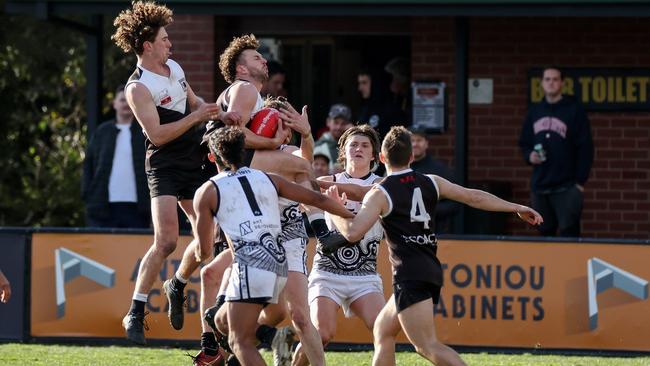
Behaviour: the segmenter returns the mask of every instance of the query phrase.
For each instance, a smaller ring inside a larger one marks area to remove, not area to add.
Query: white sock
[[[134,292],[133,295],[132,299],[138,301],[145,302],[145,304],[148,300],[148,294],[146,294]]]
[[[175,277],[176,275],[177,281],[178,279],[181,283],[186,284],[188,283],[188,279],[185,278],[180,275],[179,272],[176,272]]]

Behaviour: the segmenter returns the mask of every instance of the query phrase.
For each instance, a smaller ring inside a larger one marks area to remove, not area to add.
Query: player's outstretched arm
[[[5,276],[1,270],[0,272],[0,302],[4,303],[8,302],[11,296],[11,288],[10,284],[8,280]]]
[[[206,181],[196,192],[193,201],[193,205],[197,218],[194,236],[199,242],[195,250],[195,258],[197,262],[201,262],[205,257],[209,255],[214,242],[214,213],[217,207],[218,203],[216,188],[211,181]]]
[[[388,210],[388,202],[384,193],[379,188],[373,188],[364,198],[360,209],[357,213],[353,220],[338,216],[331,216],[333,222],[336,227],[348,242],[355,242],[361,240],[371,227],[380,219],[380,215]],[[341,202],[345,201],[346,197],[345,193],[339,196],[338,186],[332,186],[326,191],[326,195]]]
[[[339,215],[348,218],[353,218],[354,214],[347,210],[343,204],[336,200],[329,197],[291,182],[276,174],[269,174],[270,177],[278,190],[279,195],[294,201],[307,205],[317,207],[334,215]]]
[[[487,192],[480,190],[466,188],[452,183],[443,178],[436,175],[429,175],[437,184],[441,198],[446,198],[466,204],[472,207],[488,211],[505,212],[510,212],[515,213],[523,220],[532,225],[538,225],[542,223],[543,219],[541,215],[531,208],[504,200]]]
[[[362,201],[367,193],[374,187],[371,185],[359,185],[352,183],[344,183],[334,182],[331,180],[331,176],[326,176],[317,178],[317,183],[321,189],[325,190],[335,185],[340,193],[345,193],[348,199],[355,201]]]
[[[156,146],[161,146],[179,137],[193,126],[199,123],[212,119],[216,119],[219,115],[220,109],[218,105],[214,103],[203,103],[198,105],[197,109],[185,117],[177,121],[160,125],[160,120],[150,92],[143,84],[137,83],[133,83],[128,85],[125,92],[127,101],[133,112],[137,120],[143,128],[148,139]]]

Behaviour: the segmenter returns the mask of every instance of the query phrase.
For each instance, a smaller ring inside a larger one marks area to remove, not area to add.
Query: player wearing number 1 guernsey
[[[245,140],[243,131],[237,127],[223,127],[210,135],[208,143],[211,158],[216,163],[219,173],[198,189],[193,203],[197,218],[195,230],[200,244],[197,249],[206,247],[213,242],[215,221],[219,224],[227,237],[234,256],[231,274],[226,292],[227,332],[230,337],[230,345],[238,360],[244,365],[265,365],[264,361],[256,348],[256,338],[257,320],[262,309],[269,303],[277,303],[278,297],[286,282],[288,269],[285,249],[278,240],[281,230],[280,214],[278,209],[279,197],[314,206],[344,217],[352,216],[343,205],[316,192],[290,182],[279,176],[243,166]]]
[[[393,270],[393,296],[385,305],[375,323],[373,331],[375,352],[372,365],[395,365],[395,338],[401,329],[420,355],[437,365],[466,365],[454,350],[437,340],[432,312],[434,304],[438,302],[442,285],[442,270],[437,255],[437,241],[432,229],[435,206],[439,199],[447,198],[484,210],[516,213],[520,218],[531,224],[538,225],[543,221],[541,216],[531,208],[509,202],[483,191],[464,188],[435,175],[423,175],[408,168],[413,159],[410,132],[403,127],[393,127],[383,140],[380,158],[386,165],[388,176],[365,195],[362,206],[354,220],[332,216],[334,223],[346,239],[351,242],[359,240],[379,216],[386,233]],[[338,186],[331,186],[326,193],[333,198],[338,196]]]

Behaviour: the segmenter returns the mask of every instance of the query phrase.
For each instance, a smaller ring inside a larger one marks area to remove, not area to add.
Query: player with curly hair
[[[234,38],[221,55],[219,65],[224,79],[231,84],[219,97],[217,101],[224,112],[221,124],[242,126],[246,134],[246,155],[244,164],[253,168],[277,174],[308,188],[312,187],[313,173],[311,169],[314,142],[307,116],[306,105],[300,114],[284,101],[272,100],[266,102],[279,107],[282,121],[275,136],[271,138],[258,136],[245,127],[251,119],[266,104],[259,93],[268,77],[266,61],[257,50],[259,43],[253,34]],[[307,272],[305,266],[305,235],[297,235],[283,242],[290,260],[287,288],[288,309],[297,333],[304,345],[307,354],[313,365],[324,364],[323,348],[317,332],[309,320],[309,311],[307,301]],[[339,234],[330,233],[321,211],[314,208],[307,208],[311,224],[319,240],[346,242]],[[297,202],[285,202],[281,207],[283,214],[295,221],[301,221]],[[279,308],[268,307],[264,313],[264,323],[274,325],[284,316]],[[301,135],[300,149],[296,150],[283,144],[287,138],[289,130],[294,130]],[[212,289],[219,284],[202,284],[202,289]],[[221,273],[212,273],[210,277],[222,279]],[[203,275],[214,267],[211,264],[205,267]],[[213,262],[216,269],[222,270],[222,266],[217,262]],[[284,227],[303,226],[301,222]],[[291,362],[290,358],[280,362]],[[259,339],[271,339],[265,336]]]
[[[178,237],[177,203],[181,207],[191,222],[195,223],[196,217],[192,204],[195,190],[209,177],[203,168],[204,155],[199,145],[205,129],[205,121],[219,118],[220,108],[216,103],[205,103],[196,96],[186,79],[184,72],[178,63],[170,59],[172,46],[166,29],[172,22],[172,11],[164,5],[137,1],[130,8],[122,11],[114,20],[115,32],[111,38],[125,52],[134,52],[137,57],[137,65],[125,88],[127,100],[146,136],[146,168],[151,198],[151,205],[154,233],[154,242],[141,261],[130,310],[122,321],[128,339],[139,344],[145,344],[144,325],[145,307],[149,293],[166,257],[175,250]],[[182,263],[172,279],[164,282],[163,287],[170,305],[168,314],[172,325],[175,329],[182,329],[183,323],[184,286],[192,273],[208,255],[197,257],[195,253],[209,253],[197,249],[198,242],[195,238],[190,244],[184,254]]]

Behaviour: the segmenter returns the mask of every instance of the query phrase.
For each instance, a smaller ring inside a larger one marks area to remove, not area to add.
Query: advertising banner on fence
[[[648,292],[650,246],[639,245],[462,240],[440,240],[439,254],[444,267],[445,284],[440,302],[434,309],[437,334],[442,341],[449,344],[470,346],[650,351],[647,332],[650,327],[650,303]],[[152,242],[149,235],[83,234],[53,234],[35,233],[32,242],[31,335],[37,337],[122,337],[121,319],[128,309],[140,260]],[[200,334],[199,313],[199,281],[198,270],[187,288],[188,303],[185,326],[181,332],[172,329],[166,317],[166,300],[160,289],[163,280],[174,274],[189,238],[185,237],[180,240],[178,249],[166,261],[151,293],[147,307],[150,330],[147,334],[149,339],[197,339]],[[371,343],[371,334],[359,319],[346,319],[339,311],[335,342],[350,343]],[[378,265],[383,279],[386,298],[391,294],[391,279],[386,247],[382,243]],[[397,342],[408,343],[401,334]],[[314,247],[313,242],[309,246],[310,258]]]
[[[121,322],[130,305],[140,261],[152,243],[153,235],[94,234],[83,233],[34,233],[32,239],[31,300],[31,335],[35,337],[124,337],[124,331]],[[188,297],[187,318],[197,318],[195,322],[187,321],[182,332],[174,331],[167,319],[167,301],[161,289],[162,282],[173,275],[178,267],[184,250],[191,238],[180,237],[177,249],[167,258],[150,294],[146,310],[149,314],[146,319],[151,329],[147,334],[148,338],[171,339],[192,339],[201,334],[199,320],[199,308],[200,280],[198,271],[191,279],[185,292]]]

